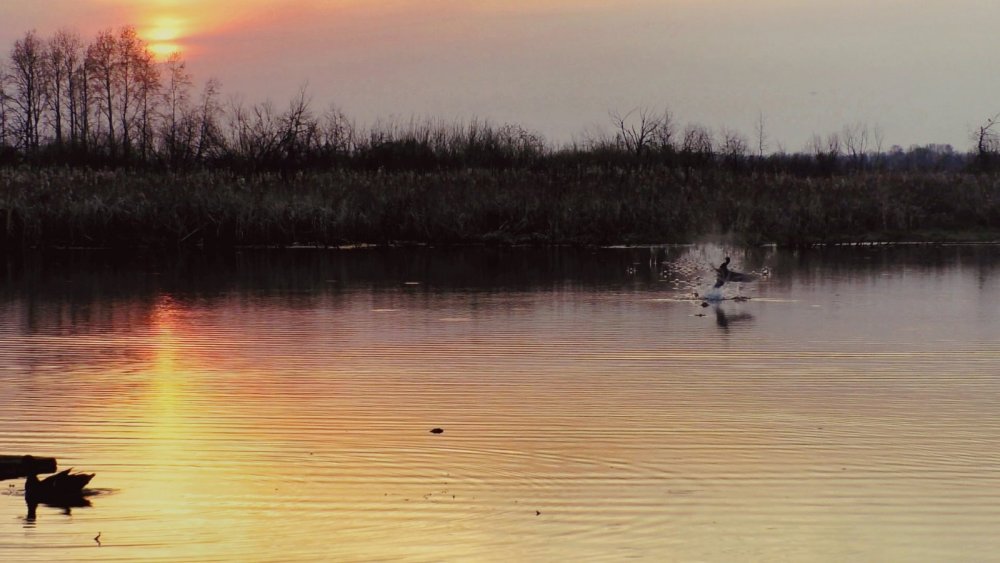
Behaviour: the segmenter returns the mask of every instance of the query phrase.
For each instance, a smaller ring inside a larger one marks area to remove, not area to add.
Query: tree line
[[[133,164],[160,161],[179,163],[205,157],[210,146],[218,142],[219,93],[216,81],[208,81],[199,100],[192,99],[192,79],[179,55],[171,56],[164,64],[159,62],[133,26],[125,26],[117,30],[102,30],[88,44],[74,31],[62,30],[45,39],[32,30],[16,40],[6,61],[0,62],[0,162],[16,162],[86,164]]]
[[[318,113],[303,87],[284,108],[269,102],[248,105],[235,96],[224,100],[219,81],[210,78],[198,91],[184,61],[178,53],[160,63],[133,26],[102,30],[88,43],[76,32],[63,29],[46,38],[31,30],[15,41],[6,60],[0,60],[0,164],[63,165],[97,167],[143,167],[173,170],[219,167],[242,171],[292,171],[335,168],[428,171],[474,167],[489,168],[577,169],[581,167],[622,168],[663,166],[688,172],[709,169],[786,172],[802,175],[831,175],[869,170],[989,170],[1000,162],[1000,141],[994,116],[972,133],[974,149],[963,153],[946,144],[884,149],[881,129],[857,123],[825,137],[815,136],[805,151],[790,153],[769,146],[765,117],[760,115],[751,138],[730,129],[715,131],[697,124],[680,125],[669,111],[655,112],[644,108],[609,115],[610,130],[584,135],[579,141],[555,148],[539,134],[521,126],[477,120],[461,124],[434,120],[380,121],[363,128],[334,105]]]

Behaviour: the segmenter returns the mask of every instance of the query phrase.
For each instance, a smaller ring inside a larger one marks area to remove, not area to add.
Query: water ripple
[[[993,415],[1000,392],[1000,314],[993,302],[975,299],[978,273],[961,265],[888,280],[871,272],[815,279],[811,269],[787,270],[775,256],[774,277],[756,287],[750,300],[702,307],[685,293],[697,283],[702,261],[688,257],[660,265],[684,291],[649,285],[568,284],[527,290],[441,291],[429,283],[374,288],[322,283],[313,292],[220,292],[209,299],[167,293],[81,303],[16,294],[0,301],[1,452],[57,456],[62,466],[97,472],[92,508],[39,508],[36,521],[27,520],[21,482],[0,498],[0,559],[21,561],[434,560],[987,560],[1000,550],[1000,424]],[[968,298],[935,300],[943,275]]]

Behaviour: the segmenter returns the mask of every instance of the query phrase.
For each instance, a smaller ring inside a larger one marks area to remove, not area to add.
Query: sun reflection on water
[[[1,441],[13,449],[57,456],[61,464],[97,473],[94,506],[67,514],[44,508],[32,535],[18,535],[24,503],[0,498],[0,561],[73,559],[101,531],[102,551],[117,560],[622,560],[848,560],[860,552],[884,553],[886,560],[948,560],[997,553],[999,424],[994,420],[997,317],[993,301],[927,300],[944,286],[968,295],[980,277],[967,266],[885,279],[865,261],[864,269],[840,278],[803,267],[786,287],[774,281],[747,303],[718,305],[730,325],[726,332],[693,301],[658,284],[628,292],[586,285],[528,291],[416,291],[411,287],[373,290],[357,282],[341,291],[291,292],[288,284],[332,278],[309,261],[301,270],[281,268],[280,286],[268,293],[183,287],[150,293],[146,274],[127,299],[117,293],[84,306],[61,294],[0,302],[0,373],[3,377]],[[269,270],[249,269],[246,280],[268,279]],[[120,276],[93,285],[121,288]],[[337,275],[359,271],[348,261]],[[838,297],[849,287],[852,305]]]
[[[190,431],[183,422],[183,375],[179,371],[178,332],[182,332],[180,325],[181,307],[169,296],[161,296],[157,301],[151,314],[152,334],[152,356],[149,393],[144,400],[147,406],[144,416],[148,434],[144,441],[148,449],[146,455],[152,460],[151,467],[163,469],[174,465],[186,455],[184,445]],[[171,471],[165,478],[174,479],[178,473]],[[157,479],[150,482],[161,481]]]

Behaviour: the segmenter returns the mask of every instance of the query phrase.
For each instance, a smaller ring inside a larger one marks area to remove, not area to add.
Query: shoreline
[[[336,171],[303,173],[290,177],[274,174],[242,176],[221,170],[177,174],[67,169],[0,169],[0,252],[63,248],[154,249],[337,248],[436,245],[533,246],[642,246],[717,241],[748,247],[770,244],[797,248],[837,245],[992,243],[1000,241],[1000,176],[968,173],[872,173],[816,178],[783,174],[742,174],[714,171],[688,175],[665,167],[621,170],[588,169],[572,172],[473,169],[422,174]]]
[[[225,248],[206,248],[202,246],[187,246],[176,249],[183,251],[339,251],[426,248],[554,248],[636,249],[674,247],[693,247],[703,244],[727,244],[725,240],[707,239],[696,242],[659,242],[624,244],[598,244],[594,245],[565,243],[516,243],[482,242],[448,243],[395,241],[387,244],[370,244],[366,243],[337,245],[303,244],[279,245],[242,245]],[[836,248],[884,248],[914,246],[1000,246],[1000,238],[993,237],[985,239],[970,239],[882,240],[877,239],[857,241],[815,243],[801,247],[811,249]],[[50,246],[46,247],[31,247],[20,249],[36,252],[97,252],[158,251],[163,249],[153,246]],[[747,246],[751,248],[794,248],[766,242]],[[5,252],[0,246],[0,256]]]

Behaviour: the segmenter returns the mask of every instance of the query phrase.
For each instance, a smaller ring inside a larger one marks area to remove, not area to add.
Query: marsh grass
[[[69,169],[0,169],[0,216],[3,246],[8,249],[32,247],[231,247],[243,245],[318,245],[423,243],[598,244],[690,242],[706,235],[730,235],[747,244],[770,242],[788,246],[878,240],[899,240],[929,237],[976,239],[993,237],[1000,229],[1000,177],[960,173],[866,173],[829,177],[803,177],[780,173],[739,174],[718,169],[682,173],[667,167],[540,170],[472,168],[421,173],[351,170],[245,175],[220,170],[179,173]]]

